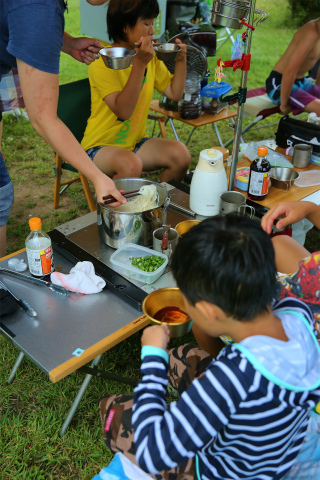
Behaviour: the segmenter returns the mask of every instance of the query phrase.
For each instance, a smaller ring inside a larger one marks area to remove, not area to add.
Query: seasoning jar
[[[250,171],[248,189],[248,195],[249,199],[259,201],[263,200],[267,196],[269,188],[271,168],[270,162],[267,158],[268,148],[264,146],[260,146],[257,151],[258,156],[252,162],[250,166]]]
[[[186,119],[191,119],[198,118],[201,113],[202,101],[200,93],[201,88],[200,79],[199,75],[195,74],[186,79],[185,87],[183,97],[178,104],[178,111],[181,118]]]

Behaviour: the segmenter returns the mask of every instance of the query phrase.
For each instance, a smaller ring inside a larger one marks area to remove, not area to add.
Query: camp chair
[[[244,142],[242,135],[246,132],[254,128],[258,123],[271,115],[278,113],[281,114],[280,107],[276,105],[269,98],[266,92],[266,87],[262,87],[246,91],[247,93],[246,101],[244,104],[244,112],[245,116],[252,115],[255,117],[253,121],[248,124],[241,132],[241,141]],[[233,142],[233,137],[224,144],[225,148],[226,147]],[[230,105],[237,106],[237,102],[231,102]],[[278,121],[273,123],[274,124],[278,124]],[[256,128],[262,128],[261,126]],[[273,124],[268,124],[269,126]]]
[[[57,113],[60,118],[70,130],[78,141],[81,142],[87,123],[87,121],[91,113],[91,97],[89,80],[86,78],[84,79],[59,86],[59,97]],[[54,195],[54,209],[59,207],[60,194],[68,188],[73,182],[81,181],[84,192],[91,212],[96,210],[96,204],[92,195],[87,178],[60,156],[56,153],[56,163],[54,169],[55,176]],[[78,173],[76,177],[66,181],[61,182],[62,171],[63,169]],[[60,191],[61,186],[65,187]]]

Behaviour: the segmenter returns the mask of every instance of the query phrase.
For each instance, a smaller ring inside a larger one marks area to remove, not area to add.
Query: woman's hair
[[[153,19],[157,17],[159,13],[159,6],[157,0],[111,0],[108,4],[107,21],[107,32],[110,39],[116,42],[127,41],[127,36],[124,30],[128,27],[132,28],[135,26],[139,19]]]
[[[244,216],[231,214],[224,216],[219,215],[203,221],[186,233],[180,241],[172,257],[172,270],[178,286],[189,302],[194,305],[199,301],[204,300],[218,306],[227,314],[238,320],[250,320],[263,311],[267,311],[275,296],[276,286],[276,271],[273,246],[268,234],[264,232],[259,223]]]

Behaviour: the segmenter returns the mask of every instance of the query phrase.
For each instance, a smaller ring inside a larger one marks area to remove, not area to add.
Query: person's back
[[[296,74],[296,79],[300,79],[304,77],[308,71],[310,71],[320,57],[320,17],[319,19],[313,20],[301,27],[294,35],[286,50],[274,66],[274,70],[282,74],[292,57],[296,56],[302,59],[302,63],[300,64]],[[310,43],[311,49],[307,48]]]
[[[274,303],[276,292],[276,268],[271,240],[256,221],[240,216],[228,215],[211,217],[192,228],[179,242],[172,259],[172,272],[183,296],[186,310],[196,326],[212,337],[227,335],[235,342],[223,348],[216,360],[202,350],[191,345],[182,345],[167,352],[169,331],[166,325],[147,327],[142,334],[141,371],[142,378],[135,389],[133,401],[128,395],[104,397],[99,404],[105,441],[113,451],[121,451],[145,471],[166,480],[207,480],[212,479],[281,480],[295,463],[307,430],[312,408],[317,404],[320,394],[320,349],[313,331],[313,316],[309,307],[299,300],[290,298]],[[166,392],[168,378],[172,387],[178,390],[180,399],[167,405]]]
[[[201,377],[193,381],[181,396],[180,400],[169,405],[167,410],[165,403],[165,386],[168,364],[164,356],[159,356],[156,349],[142,355],[142,379],[135,390],[132,424],[135,432],[136,459],[142,469],[154,474],[180,464],[196,454],[200,478],[241,479],[280,479],[293,464],[305,435],[311,408],[317,403],[320,393],[320,350],[312,330],[313,317],[309,307],[295,299],[286,299],[270,307],[274,295],[276,273],[273,250],[270,239],[257,223],[245,218],[229,216],[222,218],[214,217],[193,228],[180,242],[174,254],[172,266],[177,283],[185,298],[186,310],[196,324],[213,336],[228,334],[236,342],[224,348],[217,358],[210,363]],[[163,341],[161,327],[150,327],[150,333],[145,330],[141,343],[148,349]],[[171,382],[176,370],[172,363],[174,354],[170,354],[169,378]],[[194,364],[195,356],[186,358],[185,364]]]

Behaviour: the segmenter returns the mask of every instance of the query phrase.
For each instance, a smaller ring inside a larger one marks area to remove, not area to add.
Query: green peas
[[[138,268],[143,271],[150,273],[158,269],[165,261],[165,259],[161,257],[154,255],[150,256],[140,257],[129,257],[129,261],[130,260],[132,265]]]

